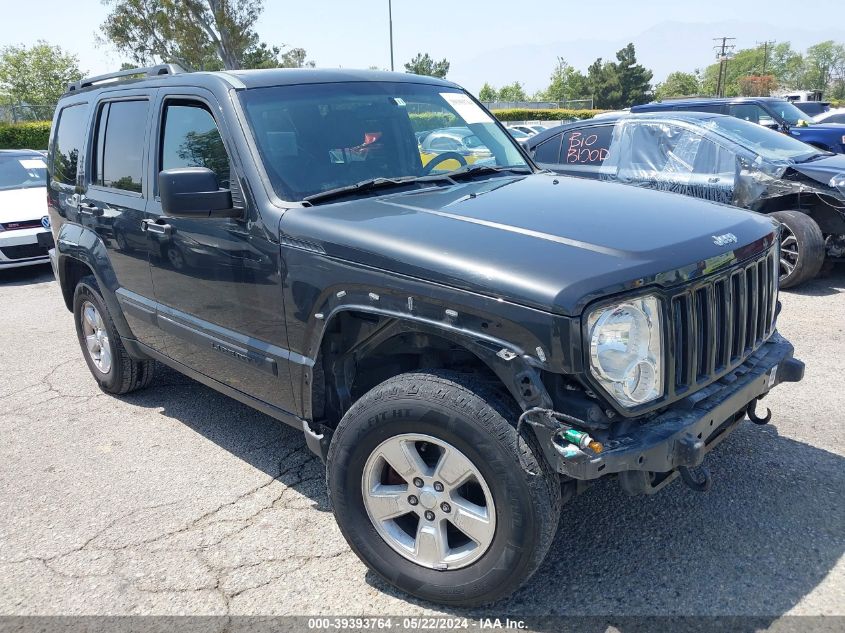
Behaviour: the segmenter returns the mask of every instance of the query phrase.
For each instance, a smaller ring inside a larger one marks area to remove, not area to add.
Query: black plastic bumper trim
[[[623,435],[602,441],[606,449],[598,455],[584,455],[574,458],[565,458],[556,450],[552,438],[555,431],[532,422],[547,458],[558,472],[576,479],[586,480],[595,479],[609,474],[636,471],[644,473],[668,473],[682,466],[692,467],[700,465],[705,455],[732,431],[741,419],[750,403],[763,396],[780,382],[798,382],[803,376],[805,364],[793,358],[793,346],[779,335],[775,334],[742,364],[717,382],[679,402],[655,417],[631,428]]]

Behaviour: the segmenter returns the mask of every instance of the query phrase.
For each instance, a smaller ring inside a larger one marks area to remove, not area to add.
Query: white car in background
[[[845,108],[834,108],[815,116],[814,120],[819,123],[832,124],[830,123],[845,124]]]
[[[0,150],[0,270],[49,262],[47,250],[52,247],[53,242],[46,202],[46,162],[43,154],[32,150]]]

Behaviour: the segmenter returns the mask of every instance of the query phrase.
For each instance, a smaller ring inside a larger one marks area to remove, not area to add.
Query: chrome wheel
[[[799,250],[798,241],[793,233],[786,224],[781,224],[780,264],[780,275],[781,279],[785,278],[792,274],[798,264],[799,254]]]
[[[365,464],[362,480],[363,499],[368,516],[379,534],[391,548],[407,559],[421,566],[442,570],[467,566],[482,556],[492,544],[496,526],[496,515],[492,495],[480,472],[466,456],[449,443],[429,435],[417,434],[401,434],[382,442],[372,453]]]
[[[85,301],[82,307],[80,317],[83,334],[88,354],[97,370],[103,374],[108,374],[112,365],[112,352],[107,330],[100,313],[93,303]]]

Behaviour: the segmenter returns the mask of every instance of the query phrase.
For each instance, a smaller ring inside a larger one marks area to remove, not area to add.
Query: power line
[[[722,98],[727,76],[727,61],[732,55],[736,45],[728,43],[735,41],[736,38],[723,36],[712,39],[716,43],[713,47],[717,54],[717,58],[720,64],[719,69],[719,73],[717,85],[717,96]]]
[[[768,40],[763,42],[757,42],[758,49],[761,45],[763,48],[763,59],[762,70],[761,74],[764,75],[766,74],[767,63],[768,59],[768,55],[770,48],[774,47],[776,40]]]
[[[389,23],[390,45],[390,55],[391,65],[390,67],[391,71],[394,71],[394,61],[393,38],[392,11],[392,0],[388,0],[389,14]]]

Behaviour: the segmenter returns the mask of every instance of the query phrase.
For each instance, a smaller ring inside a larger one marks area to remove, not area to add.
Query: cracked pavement
[[[559,531],[547,560],[529,584],[509,600],[492,608],[473,610],[446,609],[404,597],[368,571],[345,544],[328,506],[322,464],[308,452],[301,433],[163,367],[149,389],[116,399],[97,390],[78,347],[72,321],[48,267],[0,271],[0,303],[4,313],[0,335],[0,615],[178,615],[412,615],[442,613],[474,617],[559,614],[600,615],[756,615],[774,619],[786,614],[845,614],[845,494],[845,332],[845,266],[795,292],[784,292],[780,327],[808,366],[804,383],[780,386],[765,402],[775,413],[770,426],[744,424],[707,459],[715,478],[708,494],[694,493],[676,482],[655,497],[627,498],[613,481],[601,482],[564,508]]]

